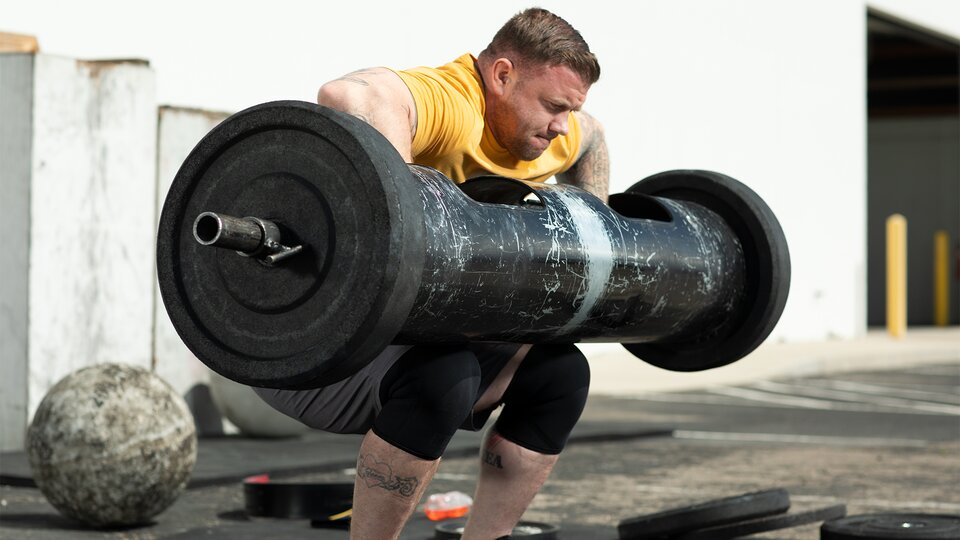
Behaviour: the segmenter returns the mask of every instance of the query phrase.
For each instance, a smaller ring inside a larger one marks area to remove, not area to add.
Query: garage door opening
[[[885,219],[896,212],[907,218],[907,325],[930,325],[934,323],[935,233],[944,230],[949,234],[948,252],[949,324],[956,325],[960,320],[960,198],[960,42],[878,12],[869,11],[867,28],[868,178],[867,202],[868,326],[886,325]]]

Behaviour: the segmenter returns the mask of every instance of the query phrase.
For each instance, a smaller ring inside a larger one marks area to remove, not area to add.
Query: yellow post
[[[944,230],[938,230],[934,236],[934,325],[939,326],[947,326],[949,322],[949,309],[950,305],[949,296],[949,234]]]
[[[906,257],[907,253],[906,238],[907,223],[905,217],[899,214],[894,214],[886,220],[887,247],[887,328],[890,335],[896,338],[902,338],[906,332]]]

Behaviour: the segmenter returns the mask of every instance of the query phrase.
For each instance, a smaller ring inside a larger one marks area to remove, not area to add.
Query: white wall
[[[604,73],[585,106],[606,124],[613,163],[613,190],[621,190],[648,174],[671,168],[711,168],[743,180],[767,200],[785,227],[793,257],[794,275],[791,298],[774,338],[801,340],[854,336],[865,330],[865,20],[867,4],[864,0],[812,0],[805,2],[758,0],[643,0],[631,3],[549,0],[532,2],[554,10],[577,26],[601,58]],[[68,3],[40,0],[27,3],[2,0],[5,30],[37,34],[43,50],[85,57],[147,57],[158,74],[158,97],[164,103],[232,111],[270,99],[312,99],[320,83],[350,70],[371,65],[407,66],[440,64],[465,51],[479,52],[499,25],[523,4],[495,0],[482,9],[441,1],[330,3],[278,0],[269,4],[214,1],[130,3],[114,0]],[[957,1],[949,0],[873,0],[868,5],[960,35]]]
[[[27,416],[27,383],[28,319],[29,245],[30,223],[30,180],[31,176],[33,87],[34,55],[10,55],[0,59],[0,163],[0,228],[4,233],[4,263],[0,265],[0,361],[3,368],[0,384],[0,450],[18,449],[24,440],[24,429]]]
[[[764,197],[782,223],[789,242],[793,266],[793,281],[788,306],[774,336],[797,340],[852,336],[863,330],[864,258],[865,14],[859,4],[822,1],[795,4],[791,11],[780,4],[761,0],[738,2],[664,2],[647,17],[621,18],[607,32],[622,37],[611,50],[640,66],[639,70],[617,69],[594,96],[600,118],[607,119],[616,186],[623,189],[625,180],[672,168],[703,168],[721,171],[743,181]]]
[[[158,140],[155,232],[167,192],[180,166],[200,139],[226,117],[228,113],[169,107],[161,107],[158,114]],[[195,384],[209,382],[209,371],[187,348],[174,329],[165,309],[160,296],[158,283],[154,280],[155,313],[154,318],[154,355],[156,366],[156,373],[173,386],[180,395],[184,395]]]

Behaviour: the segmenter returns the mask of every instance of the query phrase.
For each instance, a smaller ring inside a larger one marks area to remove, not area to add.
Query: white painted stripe
[[[694,404],[782,409],[810,408],[814,409],[860,413],[890,413],[890,409],[867,405],[815,400],[808,400],[816,404],[822,404],[822,406],[802,406],[794,403],[788,404],[761,399],[748,399],[738,395],[729,397],[718,395],[692,394],[645,394],[633,396],[618,396],[622,399],[665,403]],[[909,410],[895,410],[896,414],[923,415],[930,415],[929,413]],[[742,389],[726,388],[715,388],[714,392],[740,393]],[[767,393],[746,390],[752,394],[756,394],[764,396],[771,396]]]
[[[852,500],[847,498],[842,499],[834,497],[810,495],[797,495],[791,494],[790,499],[795,502],[815,504],[839,504],[843,503],[849,506],[855,505],[858,507],[871,507],[910,510],[935,510],[951,512],[960,512],[960,504],[948,502],[930,501],[906,501],[896,500],[896,501],[876,499],[856,499]]]
[[[678,439],[716,441],[778,443],[793,444],[810,444],[831,446],[860,447],[926,447],[929,443],[923,440],[909,439],[823,436],[765,433],[741,433],[677,430],[672,435]]]
[[[960,415],[960,406],[899,398],[814,387],[802,384],[786,384],[769,381],[759,381],[751,385],[752,388],[793,396],[821,398],[863,403],[894,408],[902,408],[938,414],[953,415]]]
[[[922,415],[945,414],[911,409],[884,407],[868,404],[844,402],[797,396],[790,396],[753,389],[730,387],[720,387],[709,390],[710,392],[757,402],[789,408],[803,408],[834,411],[854,412],[912,414]]]
[[[559,331],[561,335],[580,328],[606,289],[614,265],[612,244],[606,227],[600,215],[579,197],[567,194],[562,190],[557,190],[556,195],[565,205],[570,215],[572,224],[578,236],[584,256],[584,289],[580,298],[580,305],[572,317]]]
[[[702,489],[696,488],[677,486],[666,486],[654,484],[635,484],[629,489],[642,492],[668,494],[698,494],[703,493]]]
[[[745,403],[737,399],[714,395],[696,394],[679,393],[677,394],[643,394],[637,395],[615,396],[619,399],[624,399],[638,401],[646,401],[667,403],[690,404],[727,405],[735,405],[753,407],[760,406],[753,403]]]
[[[865,409],[852,404],[804,397],[790,396],[750,389],[731,387],[719,387],[710,390],[710,392],[728,396],[766,403],[789,406],[795,408],[804,408],[824,410],[850,410],[855,407],[859,410]],[[865,411],[876,412],[877,408],[866,408]]]
[[[911,372],[922,375],[960,377],[960,366],[952,365],[946,365],[942,366],[921,366],[911,369]]]
[[[478,478],[476,474],[466,474],[448,473],[436,472],[433,477],[434,479],[438,479],[456,481],[474,481]]]
[[[960,405],[960,387],[944,387],[945,391],[938,392],[927,390],[919,390],[889,385],[837,380],[815,379],[805,379],[803,382],[829,388],[897,397],[912,399],[930,400],[936,402]]]

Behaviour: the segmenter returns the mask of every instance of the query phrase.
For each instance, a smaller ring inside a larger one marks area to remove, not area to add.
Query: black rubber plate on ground
[[[266,474],[245,479],[243,486],[246,515],[254,517],[263,517],[328,521],[330,517],[341,513],[352,508],[353,483],[295,483],[271,482]]]
[[[228,378],[248,385],[279,388],[320,387],[355,372],[389,344],[404,322],[419,284],[419,272],[398,272],[397,268],[418,267],[406,259],[424,251],[415,238],[421,238],[415,196],[405,184],[413,181],[408,167],[393,147],[376,130],[350,115],[305,102],[285,101],[258,105],[229,117],[202,139],[181,166],[165,199],[157,238],[157,268],[161,294],[171,321],[186,345],[209,367]],[[193,220],[207,211],[238,217],[252,216],[276,222],[285,245],[303,245],[305,251],[271,268],[227,249],[200,245],[193,237]]]
[[[530,540],[555,540],[560,529],[558,526],[545,523],[525,521],[520,521],[514,528],[509,538],[522,538]],[[435,529],[435,540],[460,539],[465,525],[465,520],[456,520],[438,524]]]
[[[340,517],[334,516],[327,519],[312,519],[310,522],[311,528],[316,529],[328,529],[349,530],[351,521],[350,515],[346,516]]]
[[[821,527],[821,540],[889,540],[893,539],[912,540],[923,540],[960,539],[960,515],[901,513],[892,513],[888,514],[870,514],[858,515],[827,521]]]
[[[716,172],[697,170],[677,170],[656,174],[633,185],[626,192],[693,202],[704,206],[720,215],[735,232],[743,249],[746,266],[744,305],[738,310],[739,316],[734,318],[714,335],[705,335],[703,339],[673,343],[630,344],[624,346],[635,356],[655,366],[674,371],[698,371],[722,366],[743,358],[763,342],[773,330],[783,311],[790,288],[791,266],[787,242],[779,222],[767,204],[752,190],[737,180]]]
[[[796,512],[754,519],[701,529],[675,537],[679,540],[721,540],[737,538],[758,533],[795,527],[843,517],[846,513],[846,505],[837,505],[833,506],[801,512]]]
[[[624,540],[635,540],[652,539],[683,534],[695,530],[740,521],[783,513],[789,509],[790,503],[788,491],[781,489],[774,489],[744,494],[732,497],[708,501],[685,507],[676,508],[623,520],[618,525],[619,539]]]

